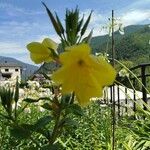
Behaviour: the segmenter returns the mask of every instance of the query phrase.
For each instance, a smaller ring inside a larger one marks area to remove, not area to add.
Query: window
[[[10,69],[5,69],[5,72],[8,72],[9,70]]]
[[[14,70],[17,72],[20,70],[16,69]]]
[[[7,79],[11,78],[11,73],[2,73],[2,77],[6,79]]]

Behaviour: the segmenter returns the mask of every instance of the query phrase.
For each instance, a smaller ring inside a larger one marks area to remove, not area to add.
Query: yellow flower
[[[50,39],[49,38],[45,38],[42,42],[43,43],[36,42],[32,42],[27,45],[27,48],[30,52],[30,56],[33,62],[37,64],[44,62],[48,62],[52,61],[52,54],[50,49],[52,49],[56,51],[57,47],[58,47],[57,43],[56,43]]]
[[[66,52],[65,52],[60,55],[60,62],[62,63],[62,67],[55,72],[53,73],[52,78],[57,84],[62,84],[62,93],[65,94],[72,92],[75,92],[75,94],[78,100],[81,105],[86,105],[90,100],[90,98],[94,97],[98,97],[102,96],[102,93],[103,87],[107,85],[111,85],[114,81],[116,76],[116,73],[113,67],[102,58],[97,58],[97,57],[90,54],[91,50],[91,49],[88,44],[79,44],[81,45],[77,45],[70,47],[66,48]]]

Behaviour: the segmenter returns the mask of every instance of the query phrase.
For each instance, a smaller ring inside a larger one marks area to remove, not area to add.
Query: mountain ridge
[[[22,80],[24,81],[25,80],[30,76],[36,71],[40,68],[39,67],[34,65],[29,64],[16,59],[11,57],[1,56],[0,57],[0,63],[4,63],[5,62],[19,64],[21,66],[22,70]]]

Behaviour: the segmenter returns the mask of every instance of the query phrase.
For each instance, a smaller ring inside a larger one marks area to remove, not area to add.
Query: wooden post
[[[115,150],[115,126],[116,122],[115,113],[115,87],[113,84],[112,89],[112,150]],[[114,10],[112,10],[112,21],[111,19],[112,23],[112,65],[115,66],[115,60],[114,62],[115,54],[114,39]]]

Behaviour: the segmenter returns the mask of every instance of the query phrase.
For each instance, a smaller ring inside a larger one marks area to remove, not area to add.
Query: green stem
[[[15,119],[17,122],[17,102],[15,102]]]
[[[4,126],[3,133],[1,139],[1,143],[0,141],[1,145],[0,143],[1,147],[4,143],[5,137],[4,137],[6,134],[6,126]]]
[[[55,141],[57,137],[58,134],[59,122],[61,114],[61,110],[59,110],[59,111],[56,118],[55,123],[55,125],[52,133],[51,138],[49,142],[50,145],[52,145]]]

